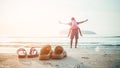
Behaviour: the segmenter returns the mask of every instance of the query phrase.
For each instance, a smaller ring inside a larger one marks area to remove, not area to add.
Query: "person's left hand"
[[[58,20],[59,24],[63,24],[61,23],[63,22],[59,21]]]

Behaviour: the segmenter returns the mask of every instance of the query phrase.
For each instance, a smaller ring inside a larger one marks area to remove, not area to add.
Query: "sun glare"
[[[86,19],[90,20],[86,23],[80,26],[82,30],[87,30],[96,31],[97,33],[104,34],[120,34],[119,27],[119,17],[120,17],[119,13],[118,9],[119,11],[118,3],[115,5],[111,5],[115,3],[114,1],[111,1],[110,4],[106,1],[102,0],[98,1],[94,0],[94,2],[93,2],[86,0],[82,1],[84,0],[72,1],[72,0],[68,2],[69,1],[62,0],[58,1],[54,0],[48,1],[50,0],[43,0],[45,1],[37,0],[34,1],[30,0],[20,0],[12,1],[6,0],[8,1],[0,1],[0,9],[1,7],[0,16],[0,35],[12,35],[21,36],[26,35],[24,36],[30,35],[30,36],[49,35],[53,35],[58,33],[62,30],[69,27],[62,25],[61,26],[58,22],[59,20],[64,22],[65,20],[65,23],[69,22],[71,17],[73,16],[74,17],[78,20],[76,21],[81,21],[85,19]],[[95,3],[97,4],[94,4]],[[98,6],[95,6],[96,5]]]

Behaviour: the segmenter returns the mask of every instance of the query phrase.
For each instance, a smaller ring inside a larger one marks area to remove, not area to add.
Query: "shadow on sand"
[[[89,67],[76,59],[72,57],[65,57],[67,58],[60,59],[56,59],[44,60],[40,60],[37,58],[29,58],[23,59],[19,59],[20,63],[24,65],[25,66],[29,67],[33,68],[31,67],[36,67],[49,68],[89,68]]]

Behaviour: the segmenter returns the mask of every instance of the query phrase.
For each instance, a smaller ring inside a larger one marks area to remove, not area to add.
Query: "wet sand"
[[[65,58],[58,60],[54,59],[46,60],[39,60],[39,58],[38,57],[34,58],[26,58],[20,59],[17,57],[16,50],[19,48],[10,48],[4,47],[6,48],[0,47],[0,68],[120,68],[120,46],[119,48],[117,47],[106,47],[108,48],[102,47],[97,47],[93,48],[85,47],[71,48],[73,49],[69,48],[65,48],[65,49],[67,52],[68,56]],[[25,48],[27,51],[28,53],[29,49],[29,48]],[[37,48],[38,52],[40,49],[41,48]]]

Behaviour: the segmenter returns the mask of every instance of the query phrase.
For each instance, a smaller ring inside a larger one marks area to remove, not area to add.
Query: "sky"
[[[61,21],[65,23],[66,23],[70,22],[70,18],[73,17],[75,17],[77,21],[82,21],[86,19],[88,19],[88,21],[84,23],[79,25],[79,26],[81,29],[82,30],[87,30],[95,32],[100,35],[120,35],[119,24],[120,26],[120,0],[0,0],[0,36],[4,36],[2,35],[9,36],[31,36],[48,35],[52,35],[56,34],[62,30],[67,29],[69,29],[69,26],[57,23],[59,22],[57,21]]]

